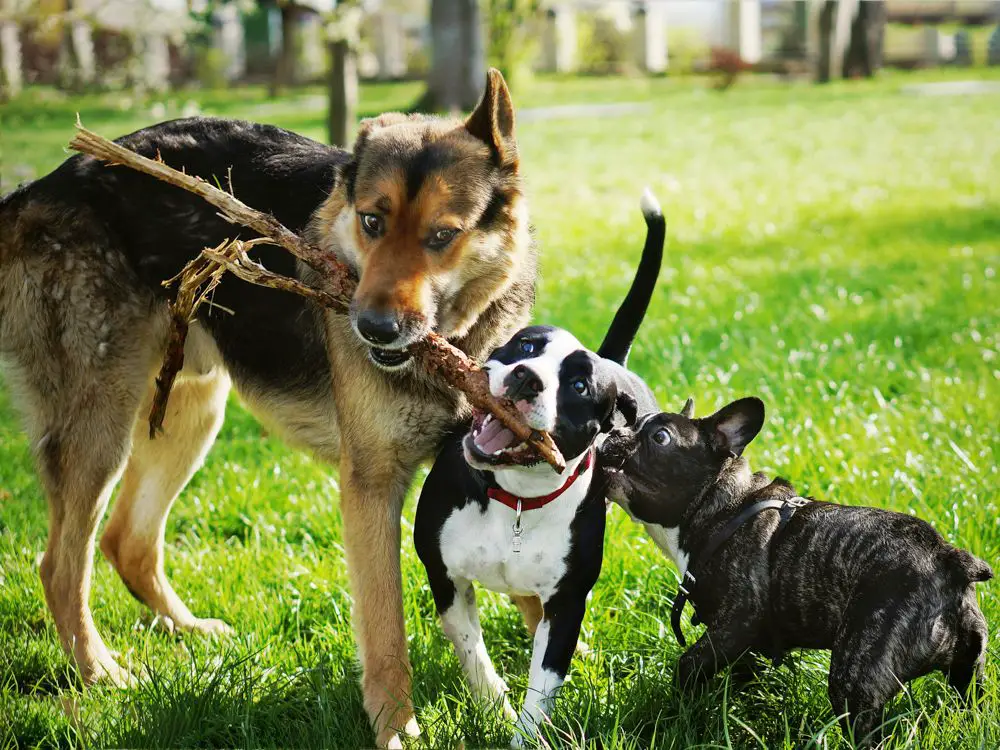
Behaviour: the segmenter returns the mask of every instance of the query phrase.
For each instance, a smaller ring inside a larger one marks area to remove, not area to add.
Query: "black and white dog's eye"
[[[586,395],[588,392],[588,386],[585,380],[581,379],[577,379],[572,382],[571,385],[575,392],[580,395]]]
[[[383,218],[375,214],[363,213],[360,216],[362,226],[366,233],[373,237],[377,237],[382,233],[384,226]]]
[[[521,352],[529,354],[533,353],[535,350],[535,344],[528,340],[521,340],[519,347]]]
[[[666,445],[670,443],[671,439],[669,432],[666,428],[661,428],[654,433],[653,432],[652,438],[654,442],[660,445]]]

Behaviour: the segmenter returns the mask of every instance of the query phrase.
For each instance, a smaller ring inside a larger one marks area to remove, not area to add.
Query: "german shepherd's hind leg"
[[[88,413],[66,425],[48,430],[36,444],[40,471],[48,491],[50,522],[48,543],[39,569],[48,605],[53,617],[64,649],[73,655],[86,685],[106,678],[120,687],[131,683],[131,675],[119,666],[107,648],[96,628],[89,605],[96,532],[114,486],[121,474],[127,452],[131,413],[127,420],[116,414],[100,417],[95,413]]]
[[[196,618],[170,585],[164,570],[164,536],[168,513],[174,501],[204,460],[223,422],[230,379],[221,367],[217,366],[195,376],[182,373],[172,388],[162,432],[151,440],[148,435],[147,408],[140,409],[133,433],[132,449],[110,520],[101,538],[101,549],[133,595],[163,617],[168,626],[210,634],[228,634],[232,629],[222,620]]]
[[[522,615],[525,626],[531,636],[534,636],[539,623],[543,616],[543,609],[541,599],[537,596],[510,595],[510,599],[515,603]]]
[[[405,633],[400,560],[402,504],[416,466],[401,466],[393,449],[376,445],[358,446],[354,453],[345,443],[340,466],[343,537],[354,604],[352,618],[363,673],[362,686],[364,705],[376,734],[379,747],[402,748],[400,734],[419,736],[411,695],[411,673]]]

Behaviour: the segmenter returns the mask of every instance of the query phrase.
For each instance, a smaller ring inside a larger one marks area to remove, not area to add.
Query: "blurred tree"
[[[843,72],[844,77],[852,77],[858,75],[871,78],[882,65],[882,54],[887,15],[885,0],[868,0],[859,3],[858,13],[853,22]]]
[[[823,4],[819,13],[819,57],[816,78],[818,83],[826,82],[835,77],[850,77],[859,75],[871,78],[882,63],[882,50],[887,16],[885,0],[854,0],[853,5],[846,0],[821,0]],[[843,13],[854,14],[849,20],[849,27],[840,23],[844,18]]]
[[[530,69],[530,63],[535,53],[535,46],[532,42],[533,23],[537,20],[541,5],[540,0],[485,0],[485,10],[487,25],[487,56],[490,64],[501,71],[510,87],[515,86],[518,79]]]
[[[281,94],[296,78],[297,45],[298,37],[297,17],[299,12],[299,7],[294,0],[273,0],[279,9],[281,16],[281,43],[276,57],[274,71],[269,87],[269,97],[274,98]]]
[[[479,0],[431,0],[430,25],[432,62],[427,83],[427,91],[415,108],[430,111],[438,110],[451,111],[473,109],[478,100],[485,76],[486,65]]]
[[[327,25],[326,34],[329,57],[328,90],[328,139],[332,145],[347,147],[353,139],[359,88],[357,65],[357,49],[359,45],[362,12],[357,0],[340,0]]]

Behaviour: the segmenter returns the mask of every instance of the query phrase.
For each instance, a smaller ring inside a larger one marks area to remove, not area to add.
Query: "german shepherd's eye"
[[[426,241],[426,245],[429,249],[436,250],[440,250],[446,247],[454,238],[458,233],[457,229],[446,228],[437,231]]]
[[[366,213],[359,214],[362,227],[367,234],[374,238],[380,236],[384,230],[384,219],[380,216],[376,214]]]
[[[659,428],[652,436],[652,440],[659,445],[664,446],[671,442],[671,437],[668,430],[665,428]]]
[[[520,351],[527,354],[532,354],[535,350],[535,344],[529,340],[525,339],[520,341],[519,347]]]
[[[571,382],[571,386],[576,393],[580,395],[586,395],[589,390],[587,383],[584,379],[579,378]]]

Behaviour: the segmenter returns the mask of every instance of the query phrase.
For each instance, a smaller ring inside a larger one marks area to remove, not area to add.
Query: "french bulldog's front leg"
[[[522,747],[537,736],[539,724],[550,716],[556,696],[565,679],[578,639],[585,610],[585,594],[581,597],[556,596],[544,603],[544,615],[535,633],[528,688],[511,745],[516,748]]]
[[[683,688],[690,689],[706,682],[726,666],[734,663],[742,657],[750,646],[750,640],[746,635],[708,630],[699,638],[697,642],[682,655],[678,663],[677,673],[679,683]]]

